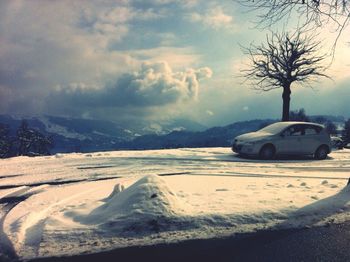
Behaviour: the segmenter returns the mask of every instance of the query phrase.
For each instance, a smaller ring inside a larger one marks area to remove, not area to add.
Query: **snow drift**
[[[174,194],[163,179],[156,175],[149,175],[140,179],[124,190],[124,185],[117,184],[111,194],[103,200],[104,204],[95,209],[89,214],[85,216],[77,216],[74,220],[87,224],[96,224],[103,228],[116,229],[121,227],[124,228],[137,225],[142,226],[143,224],[143,229],[147,230],[147,225],[152,225],[161,223],[161,221],[174,219],[187,213],[188,206]]]

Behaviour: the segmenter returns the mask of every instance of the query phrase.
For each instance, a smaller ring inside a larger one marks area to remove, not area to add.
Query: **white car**
[[[241,135],[235,138],[232,146],[232,150],[237,153],[244,155],[258,156],[263,159],[271,159],[278,155],[313,155],[317,159],[325,159],[331,151],[331,140],[329,135],[323,126],[315,123],[303,122],[277,122],[266,127],[258,131]]]

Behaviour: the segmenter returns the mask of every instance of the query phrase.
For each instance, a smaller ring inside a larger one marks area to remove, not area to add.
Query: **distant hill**
[[[6,124],[10,127],[11,135],[14,135],[22,120],[26,119],[30,127],[52,138],[54,142],[54,147],[51,153],[62,152],[87,152],[111,150],[116,150],[127,143],[140,136],[153,134],[162,135],[175,131],[198,131],[205,130],[206,127],[194,121],[182,119],[154,122],[148,122],[128,123],[128,125],[124,123],[117,123],[109,121],[73,118],[68,118],[53,116],[19,117],[4,115],[0,115],[0,123]]]
[[[123,141],[131,140],[135,137],[133,132],[126,130],[111,122],[94,120],[78,119],[73,119],[49,116],[44,116],[42,117],[38,117],[26,118],[29,126],[48,136],[52,137],[54,144],[53,152],[68,152],[81,151],[110,150],[115,149],[114,145]],[[4,115],[0,115],[0,122],[10,126],[11,133],[14,134],[19,125],[21,124],[22,118],[18,118]]]
[[[243,133],[255,131],[266,125],[276,121],[276,120],[267,119],[265,120],[254,120],[238,122],[222,127],[214,127],[200,132],[178,131],[174,131],[165,135],[144,135],[126,143],[122,143],[118,146],[122,149],[152,149],[169,148],[192,147],[207,147],[230,146],[234,137]]]

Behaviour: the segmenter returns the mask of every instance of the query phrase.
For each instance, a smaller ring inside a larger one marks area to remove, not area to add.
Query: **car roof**
[[[274,124],[281,124],[279,125],[287,127],[289,126],[298,124],[305,125],[311,125],[320,127],[324,128],[324,126],[320,124],[311,122],[307,122],[295,121],[285,121],[283,122],[277,122]]]

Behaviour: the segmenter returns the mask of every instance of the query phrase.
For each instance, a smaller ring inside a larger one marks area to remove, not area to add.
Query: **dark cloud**
[[[194,69],[190,68],[183,72],[173,72],[167,62],[149,62],[143,63],[139,71],[121,75],[115,83],[109,84],[102,88],[90,87],[82,83],[73,83],[64,87],[58,87],[47,99],[49,108],[54,111],[59,111],[64,108],[79,108],[84,111],[89,110],[93,110],[97,107],[137,107],[135,108],[168,106],[173,104],[197,100],[199,91],[199,82],[201,79],[210,78],[212,74],[211,69],[207,68]]]
[[[199,80],[205,78],[211,77],[212,72],[209,68],[193,69],[189,69],[184,72],[178,72],[174,73],[170,67],[166,62],[158,62],[154,63],[144,63],[142,66],[140,71],[132,74],[126,74],[122,76],[114,87],[108,90],[108,91],[114,95],[120,104],[126,103],[127,104],[137,106],[159,106],[183,101],[196,100],[198,96],[199,88]]]

